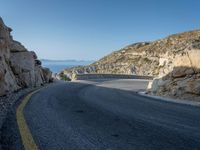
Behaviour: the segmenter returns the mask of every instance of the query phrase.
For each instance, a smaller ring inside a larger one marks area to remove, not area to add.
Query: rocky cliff
[[[33,87],[42,85],[42,84],[50,81],[51,79],[51,72],[50,70],[46,68],[42,68],[41,63],[37,58],[37,55],[33,52],[28,51],[22,44],[16,41],[14,41],[10,33],[11,33],[12,29],[6,26],[1,18],[0,19],[0,96],[5,95],[10,92],[11,92],[27,87]]]
[[[145,75],[152,76],[156,77],[152,85],[152,93],[158,95],[163,95],[173,97],[192,99],[195,97],[199,100],[200,90],[200,70],[199,72],[200,64],[200,30],[196,30],[194,31],[186,32],[169,36],[163,39],[158,40],[153,42],[143,42],[130,45],[118,51],[116,51],[94,63],[88,66],[82,67],[78,67],[69,69],[61,72],[70,78],[73,78],[74,74],[85,73],[107,73],[128,74]]]

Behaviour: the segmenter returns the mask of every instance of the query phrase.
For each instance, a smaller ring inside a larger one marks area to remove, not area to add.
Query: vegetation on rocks
[[[63,73],[65,72],[62,72],[58,75],[60,76],[60,80],[68,81],[72,81],[71,80],[68,76]]]

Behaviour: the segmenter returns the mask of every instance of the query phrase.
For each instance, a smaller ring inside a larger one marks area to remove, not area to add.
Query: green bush
[[[69,79],[66,75],[62,77],[62,80],[67,81],[71,81],[70,77]]]
[[[71,81],[72,80],[68,77],[62,72],[60,74],[61,80],[67,81]]]

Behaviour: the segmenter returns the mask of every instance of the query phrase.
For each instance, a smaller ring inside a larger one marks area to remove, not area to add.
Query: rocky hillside
[[[0,19],[0,96],[5,95],[10,92],[12,92],[18,90],[22,88],[29,87],[41,86],[42,84],[50,81],[51,79],[51,72],[50,70],[46,68],[42,68],[41,63],[37,58],[37,55],[33,52],[29,51],[20,43],[16,41],[14,41],[10,33],[11,33],[12,29],[6,26],[1,18]]]
[[[194,31],[186,32],[169,36],[163,39],[158,40],[153,42],[143,42],[130,45],[118,51],[116,51],[94,63],[88,66],[82,67],[78,67],[65,70],[60,73],[72,78],[75,74],[82,73],[106,73],[129,74],[144,75],[153,76],[157,78],[153,83],[153,94],[160,95],[171,96],[182,98],[192,99],[194,93],[199,100],[200,90],[200,81],[199,77],[200,59],[200,30],[196,30]]]

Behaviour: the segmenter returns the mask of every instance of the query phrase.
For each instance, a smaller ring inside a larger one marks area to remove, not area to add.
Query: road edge
[[[159,96],[157,96],[149,95],[144,92],[137,92],[138,94],[147,98],[152,98],[158,100],[160,100],[173,103],[180,104],[188,105],[192,106],[196,106],[200,107],[200,102],[191,101],[187,100],[174,99],[170,98],[166,98]]]
[[[24,116],[23,111],[26,105],[29,101],[32,96],[33,95],[41,90],[42,89],[38,89],[34,91],[25,96],[22,101],[17,108],[16,113],[17,124],[19,129],[20,134],[24,148],[26,149],[24,150],[37,150],[39,149],[33,138],[33,137],[27,124]]]

